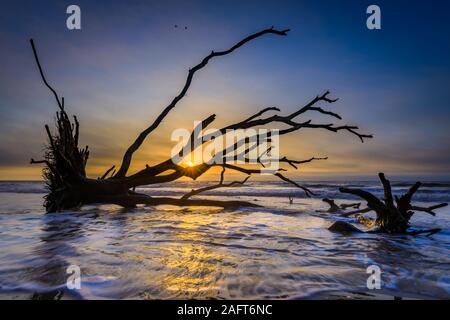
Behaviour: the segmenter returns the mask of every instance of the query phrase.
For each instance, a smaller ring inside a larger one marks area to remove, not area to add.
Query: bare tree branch
[[[30,39],[30,44],[31,44],[34,56],[36,62],[42,79],[44,83],[53,94],[55,98],[59,108],[62,110],[64,110],[63,104],[61,102],[56,92],[49,84],[46,79],[41,66],[38,56],[37,51],[35,47],[33,39]]]
[[[389,208],[393,208],[394,206],[392,192],[390,181],[385,177],[384,173],[379,173],[379,178],[383,185],[384,189],[384,201],[387,207]]]
[[[359,209],[359,208],[361,204],[360,202],[356,203],[348,203],[340,204],[339,207],[344,210],[346,210],[348,208],[352,208]]]
[[[215,52],[213,51],[198,64],[189,70],[185,84],[181,91],[163,111],[151,125],[139,134],[137,138],[124,154],[121,166],[115,176],[115,177],[120,178],[125,177],[131,163],[131,160],[134,153],[141,145],[149,134],[158,127],[161,122],[167,115],[186,94],[191,84],[194,74],[199,70],[206,66],[212,58],[226,55],[231,53],[235,50],[247,43],[261,36],[268,34],[272,34],[282,36],[286,36],[289,29],[283,30],[277,30],[273,28],[269,28],[253,34],[240,41],[229,49],[224,51]]]
[[[304,160],[295,160],[289,159],[285,156],[278,161],[287,163],[295,169],[297,169],[299,168],[295,165],[307,163],[311,162],[315,160],[326,160],[329,158],[327,157],[311,157],[310,159]]]
[[[214,137],[217,137],[224,134],[229,130],[246,129],[265,125],[273,123],[282,123],[288,125],[289,128],[279,131],[278,134],[282,135],[299,130],[303,128],[319,128],[334,132],[345,130],[357,136],[363,143],[365,138],[373,138],[373,135],[369,134],[360,134],[357,130],[360,129],[356,126],[343,125],[345,126],[336,126],[332,123],[328,124],[315,124],[310,120],[299,123],[294,121],[294,118],[310,110],[319,112],[325,114],[332,115],[340,120],[342,118],[338,115],[320,108],[313,107],[317,102],[324,101],[330,103],[337,101],[337,99],[328,99],[329,91],[327,91],[322,95],[317,97],[312,100],[303,107],[297,111],[285,116],[275,115],[265,118],[259,119],[255,119],[268,110],[280,110],[277,108],[266,108],[256,114],[245,120],[225,127],[214,132],[202,136],[204,141],[208,141]]]
[[[204,144],[225,134],[230,130],[245,129],[251,128],[276,122],[284,123],[292,127],[279,132],[280,135],[304,128],[321,127],[325,126],[326,129],[334,131],[342,130],[348,126],[333,127],[333,124],[325,125],[311,124],[310,120],[299,124],[293,121],[292,119],[310,110],[318,112],[318,108],[314,106],[316,102],[323,101],[332,103],[338,99],[328,99],[328,91],[322,95],[315,98],[299,110],[286,116],[275,115],[265,118],[258,118],[268,111],[277,111],[280,109],[272,107],[264,109],[253,115],[243,121],[219,129],[207,134],[198,135],[198,125],[192,132],[189,141],[180,150],[178,154],[182,156],[194,151],[194,147]],[[143,183],[147,184],[176,179],[188,175],[198,177],[198,173],[203,173],[209,169],[208,165],[203,166],[204,171],[197,171],[197,174],[192,175],[193,168],[186,169],[177,165],[170,164],[171,158],[155,166],[146,168],[128,178],[132,184]],[[227,160],[226,155],[237,150],[237,148],[249,138],[247,137],[222,150],[218,151],[213,158],[222,155],[223,159],[226,164]],[[321,158],[315,157],[305,160],[291,160],[286,157],[282,157],[279,161],[288,164],[294,168],[298,169],[297,165],[317,160],[323,160],[328,159],[325,157]],[[304,190],[308,196],[314,194],[308,189],[298,184],[283,176],[280,171],[286,171],[282,169],[277,172],[277,177]],[[204,128],[215,120],[215,114],[205,119],[200,125]],[[168,170],[174,170],[174,173],[161,177],[155,177],[156,175]],[[353,131],[359,138],[370,138],[373,136],[363,134]],[[246,174],[257,173],[261,173],[260,169],[246,170]],[[256,146],[255,145],[247,147],[243,152],[243,156]],[[259,157],[257,162],[263,166],[269,160],[263,160]],[[261,143],[260,136],[257,134],[252,140],[257,140],[256,144]],[[321,113],[329,114],[331,113],[320,108]],[[239,158],[236,154],[233,158]],[[239,167],[242,173],[243,168]],[[336,113],[337,118],[341,118]],[[250,160],[245,157],[244,160]],[[237,170],[237,166],[233,169]],[[358,128],[353,126],[353,129]]]
[[[231,157],[250,157],[249,152],[265,143],[272,143],[273,136],[256,135],[237,142],[232,146],[220,150],[216,155],[222,157],[223,162],[213,163],[208,162],[189,167],[174,163],[171,158],[152,166],[146,165],[145,168],[132,175],[127,176],[133,155],[140,147],[148,135],[157,128],[169,113],[186,94],[197,71],[205,67],[212,58],[227,55],[249,42],[266,34],[285,36],[289,30],[277,30],[272,27],[253,34],[243,39],[228,50],[216,52],[213,51],[189,71],[184,85],[180,92],[163,110],[151,125],[141,132],[125,152],[117,173],[114,165],[98,179],[87,178],[85,169],[90,152],[88,147],[78,148],[80,129],[79,121],[75,116],[72,123],[64,109],[65,102],[48,83],[42,70],[34,43],[30,40],[36,62],[43,82],[55,97],[60,110],[56,115],[56,129],[53,135],[48,126],[45,126],[49,142],[44,155],[44,160],[36,161],[32,159],[31,163],[44,163],[46,167],[43,172],[49,190],[44,203],[48,213],[81,206],[86,204],[103,203],[119,204],[126,207],[141,204],[155,205],[160,204],[171,204],[183,206],[198,205],[227,207],[240,206],[258,206],[249,202],[241,201],[193,200],[187,198],[196,194],[217,188],[244,184],[251,175],[269,172],[267,168],[261,168],[267,160],[262,158],[258,149],[256,168],[247,168],[229,163],[228,159],[230,152],[241,152],[236,145],[244,141],[244,151]],[[231,130],[252,128],[277,123],[285,125],[289,128],[278,131],[278,135],[287,134],[303,128],[322,129],[334,132],[345,130],[357,136],[363,143],[365,138],[372,138],[372,135],[358,133],[358,127],[351,125],[336,125],[332,123],[314,123],[310,120],[297,118],[311,111],[341,120],[341,116],[320,106],[319,103],[332,103],[338,100],[329,98],[329,91],[316,97],[294,112],[285,116],[277,114],[281,110],[276,107],[268,107],[241,121],[206,134],[201,131],[215,120],[215,115],[211,115],[200,123],[191,134],[189,141],[178,153],[182,157],[186,150],[192,152],[195,147],[209,142]],[[154,198],[134,191],[137,186],[175,181],[182,177],[188,177],[195,180],[213,167],[222,167],[220,182],[216,185],[209,186],[192,191],[180,199],[162,197]],[[313,195],[312,191],[283,175],[284,168],[269,171],[276,177],[305,191],[307,196]],[[224,175],[226,168],[249,175],[245,180],[224,183]],[[284,157],[280,159],[273,159],[297,169],[300,164],[327,159],[314,157],[304,160],[295,160]],[[269,147],[266,152],[272,154]],[[256,142],[249,140],[256,137]],[[267,114],[274,111],[274,115]]]
[[[355,189],[342,187],[338,189],[340,190],[339,191],[343,193],[347,193],[355,195],[360,197],[367,201],[371,208],[372,208],[376,211],[375,209],[383,209],[384,205],[380,200],[370,193],[366,191],[358,189]]]
[[[110,172],[114,170],[115,169],[115,165],[114,165],[106,171],[100,178],[100,180],[102,180],[106,178]]]
[[[435,229],[419,230],[411,231],[407,232],[407,234],[412,235],[427,234],[427,236],[429,236],[441,231],[443,229],[437,228],[433,228]]]

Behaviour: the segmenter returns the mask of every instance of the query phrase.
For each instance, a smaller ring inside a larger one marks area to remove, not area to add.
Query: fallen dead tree
[[[252,203],[243,201],[222,201],[190,198],[203,192],[222,187],[230,187],[245,183],[248,178],[240,182],[224,183],[225,169],[250,175],[261,173],[265,164],[260,160],[259,168],[240,166],[228,161],[229,148],[222,150],[216,154],[223,155],[222,163],[202,163],[191,166],[183,166],[169,158],[155,165],[149,165],[137,172],[128,174],[133,156],[147,138],[186,94],[196,73],[207,65],[212,59],[230,54],[247,43],[265,35],[286,36],[289,30],[278,30],[272,27],[253,34],[243,39],[227,50],[221,51],[213,51],[198,64],[189,70],[185,83],[179,94],[165,107],[161,113],[147,128],[143,130],[125,152],[118,170],[113,165],[100,178],[89,178],[86,173],[86,167],[89,157],[89,147],[79,148],[80,125],[78,120],[74,115],[72,120],[65,110],[64,101],[47,81],[40,63],[33,40],[30,40],[34,55],[42,80],[55,98],[59,109],[56,114],[56,130],[52,132],[47,124],[45,127],[48,139],[46,151],[42,160],[31,159],[31,164],[44,164],[43,174],[49,190],[44,202],[47,212],[51,212],[75,208],[87,204],[103,203],[114,204],[126,207],[133,207],[139,204],[152,205],[167,204],[183,206],[217,206],[221,207],[258,206]],[[286,115],[279,115],[280,110],[275,107],[266,108],[239,122],[227,126],[218,130],[215,135],[192,132],[190,140],[179,152],[192,145],[196,138],[202,145],[211,142],[215,137],[226,134],[227,130],[245,129],[274,124],[282,124],[288,128],[278,131],[280,136],[305,128],[324,130],[335,132],[346,131],[356,136],[363,142],[365,138],[372,138],[372,135],[358,133],[358,127],[351,125],[336,125],[332,123],[315,123],[308,119],[300,119],[307,113],[314,112],[340,120],[342,119],[340,115],[322,108],[319,103],[331,104],[337,100],[329,98],[329,91],[316,97],[293,113]],[[155,197],[135,192],[135,188],[144,185],[168,183],[186,177],[196,179],[213,167],[222,167],[221,179],[218,184],[194,190],[180,198],[164,197]],[[281,168],[272,175],[303,190],[308,197],[313,194],[311,190],[299,184],[282,174],[287,169]],[[291,166],[295,169],[300,165],[313,161],[326,159],[313,157],[305,160],[296,160],[281,156],[278,163]],[[215,120],[214,114],[201,122],[201,128],[205,128]],[[246,146],[245,155],[255,146]],[[256,145],[260,144],[262,140],[256,139]],[[276,113],[266,117],[269,112]]]
[[[340,215],[347,216],[355,215],[358,222],[372,229],[368,232],[399,234],[409,234],[413,235],[422,234],[432,234],[442,230],[438,228],[433,229],[408,231],[410,227],[410,218],[417,212],[423,212],[435,216],[434,210],[447,206],[447,203],[438,204],[428,207],[422,207],[411,204],[412,198],[421,185],[421,182],[416,182],[406,193],[399,197],[393,195],[390,181],[385,177],[384,173],[379,173],[379,178],[383,186],[384,192],[384,199],[380,200],[370,192],[361,189],[340,187],[340,192],[355,195],[367,201],[367,207],[362,209],[348,212]],[[328,228],[333,231],[355,231],[355,227],[342,221],[339,221]],[[366,213],[374,210],[376,214],[376,219],[374,220],[363,216],[362,213]]]

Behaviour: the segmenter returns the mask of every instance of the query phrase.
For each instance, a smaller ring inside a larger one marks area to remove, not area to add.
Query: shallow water
[[[266,207],[259,209],[180,208],[171,206],[143,207],[132,210],[125,210],[115,206],[86,206],[82,211],[53,214],[45,214],[42,207],[43,184],[35,182],[0,182],[0,292],[3,296],[21,292],[27,294],[60,291],[64,298],[141,298],[145,299],[188,298],[250,299],[327,297],[327,292],[354,292],[379,293],[416,298],[450,298],[450,212],[448,208],[439,209],[436,218],[422,213],[415,214],[412,223],[420,227],[440,227],[444,230],[432,236],[395,236],[362,234],[349,236],[332,233],[326,229],[338,218],[314,211],[327,208],[320,199],[325,196],[344,200],[335,188],[343,183],[315,183],[310,187],[319,194],[313,199],[303,198],[301,192],[286,185],[272,182],[254,182],[245,187],[219,190],[209,194],[209,198],[222,199],[227,195],[244,200],[256,201]],[[450,185],[429,184],[416,194],[419,203],[450,201]],[[143,188],[138,191],[156,195],[181,194],[193,187],[187,182]],[[375,263],[381,268],[382,290],[368,290],[366,267]],[[78,265],[81,270],[81,290],[68,290],[66,286],[68,265]],[[375,193],[381,192],[376,183],[360,182],[350,184],[361,186]],[[405,191],[408,184],[395,184],[394,192]],[[295,196],[294,204],[289,204],[288,195]]]

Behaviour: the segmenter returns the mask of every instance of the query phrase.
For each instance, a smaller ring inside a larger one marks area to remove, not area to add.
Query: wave
[[[212,190],[204,195],[219,196],[252,197],[256,198],[263,197],[288,197],[305,198],[306,196],[303,191],[299,189],[282,182],[274,181],[259,182],[252,182],[245,186]],[[366,181],[356,182],[336,182],[306,182],[302,184],[314,191],[314,198],[357,199],[355,196],[350,195],[339,192],[339,187],[357,188],[361,188],[373,193],[377,196],[383,197],[383,190],[377,182],[370,182]],[[182,181],[161,185],[153,185],[138,187],[137,191],[154,196],[175,196],[182,195],[191,190],[215,183],[216,182],[200,182]],[[421,188],[415,195],[414,199],[417,201],[427,202],[438,201],[450,201],[450,183],[440,183],[431,182],[423,184]],[[0,193],[37,194],[42,194],[46,193],[46,187],[44,182],[40,181],[2,181],[0,184]],[[394,195],[399,195],[406,192],[412,183],[398,182],[392,183]]]
[[[33,193],[35,194],[46,193],[47,191],[45,183],[41,181],[0,181],[0,193]]]

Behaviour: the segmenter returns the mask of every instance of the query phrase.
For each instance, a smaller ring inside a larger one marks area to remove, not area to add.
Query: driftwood
[[[221,163],[202,163],[191,166],[183,166],[173,162],[171,158],[154,165],[146,167],[136,173],[128,174],[134,153],[138,150],[149,134],[154,131],[168,114],[186,94],[196,73],[207,65],[212,59],[230,54],[247,43],[265,35],[286,36],[289,30],[277,30],[272,27],[253,34],[243,39],[227,50],[223,51],[213,51],[198,64],[189,70],[184,86],[180,92],[151,124],[143,130],[125,152],[121,163],[117,170],[112,165],[100,178],[89,178],[86,174],[86,167],[89,156],[89,147],[79,148],[80,125],[76,117],[71,120],[65,109],[64,101],[47,81],[40,63],[33,40],[30,40],[34,55],[42,80],[55,98],[59,109],[56,116],[56,131],[52,133],[48,125],[45,126],[48,139],[48,145],[43,160],[36,161],[32,159],[31,163],[44,164],[43,174],[48,187],[48,193],[45,198],[46,211],[51,212],[75,208],[87,204],[104,203],[115,204],[126,207],[133,207],[139,204],[153,205],[166,204],[185,206],[217,206],[222,207],[257,206],[253,203],[242,201],[224,201],[197,199],[190,198],[203,192],[222,187],[231,187],[245,183],[247,179],[240,182],[224,183],[224,173],[226,169],[250,175],[261,173],[265,162],[260,161],[261,168],[249,168],[228,162],[228,153],[236,150],[236,144],[217,153],[224,156]],[[231,129],[245,129],[278,123],[287,126],[277,134],[282,135],[305,128],[320,129],[333,132],[346,131],[356,136],[363,142],[365,138],[372,138],[372,135],[358,133],[358,127],[351,125],[336,125],[332,123],[314,123],[308,119],[298,119],[307,113],[314,112],[340,120],[342,119],[340,115],[322,108],[319,103],[331,104],[338,99],[330,99],[328,91],[318,96],[296,111],[287,115],[277,114],[280,110],[275,107],[266,108],[242,121],[224,127],[210,134],[192,132],[189,142],[180,151],[180,155],[187,149],[192,152],[193,141],[199,141],[203,145],[224,134]],[[180,198],[153,197],[135,192],[135,188],[143,185],[167,183],[186,177],[196,179],[213,167],[221,167],[222,171],[219,184],[194,190]],[[304,160],[296,160],[282,157],[278,160],[282,165],[286,164],[296,169],[298,165],[313,161],[327,159],[314,157]],[[293,181],[280,172],[287,170],[281,167],[274,176],[303,190],[307,196],[314,194],[311,190]],[[214,114],[201,122],[203,130],[215,120]],[[255,145],[246,147],[244,155],[248,154]],[[267,112],[275,112],[274,116],[266,116]],[[257,146],[261,143],[257,138]]]
[[[361,203],[344,203],[337,205],[335,202],[335,200],[327,198],[323,198],[322,201],[326,203],[330,206],[327,210],[316,210],[316,212],[338,213],[339,213],[343,215],[347,214],[344,211],[349,208],[352,208],[359,209]]]
[[[367,201],[367,208],[346,213],[345,216],[355,215],[359,223],[363,224],[370,228],[375,227],[371,232],[398,234],[409,234],[413,235],[422,234],[432,234],[440,231],[439,228],[427,230],[408,231],[410,224],[410,220],[415,212],[424,212],[429,214],[435,216],[434,210],[448,205],[446,202],[428,207],[422,207],[411,204],[412,198],[421,185],[421,182],[417,182],[403,195],[399,197],[392,195],[392,191],[390,181],[385,177],[384,173],[379,173],[379,177],[384,189],[384,199],[381,200],[369,192],[361,189],[349,188],[340,187],[340,192],[355,195]],[[362,216],[361,213],[369,212],[373,210],[376,214],[375,220]],[[335,230],[338,228],[333,225],[330,230]]]

